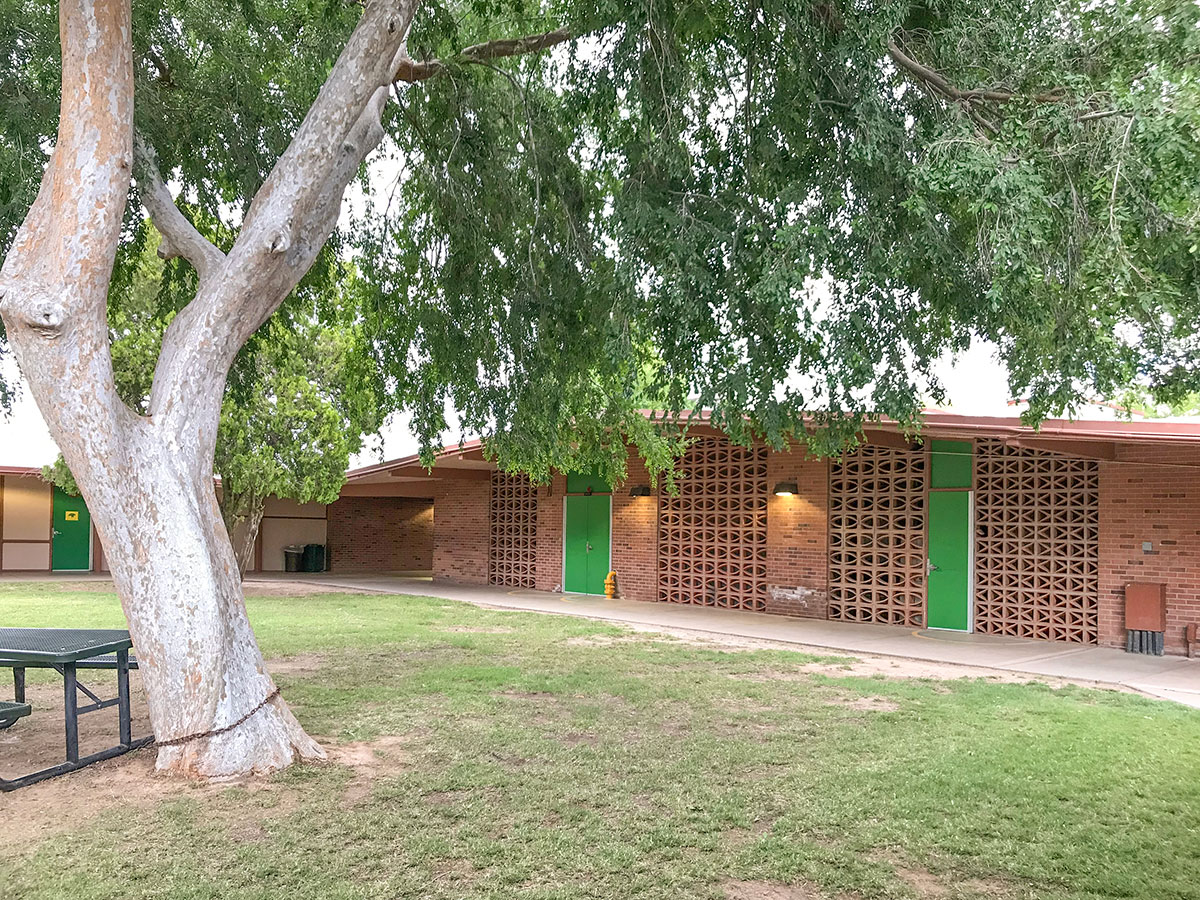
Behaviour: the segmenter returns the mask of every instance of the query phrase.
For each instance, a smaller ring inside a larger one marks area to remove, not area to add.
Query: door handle
[[[587,541],[586,548],[587,552],[591,552],[593,548],[589,541],[588,543]]]
[[[927,575],[939,570],[939,567],[932,562],[932,560],[927,560]]]

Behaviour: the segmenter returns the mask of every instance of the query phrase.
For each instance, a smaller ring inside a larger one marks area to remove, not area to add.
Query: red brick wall
[[[481,584],[488,583],[488,562],[490,543],[489,515],[491,488],[489,481],[445,479],[434,488],[433,561],[434,580]]]
[[[656,489],[651,497],[630,497],[629,492],[634,485],[650,485],[650,478],[642,459],[631,449],[626,482],[614,490],[612,497],[612,565],[617,577],[617,586],[621,598],[640,601],[653,601],[657,599],[657,535],[658,493]]]
[[[539,486],[538,492],[537,568],[535,586],[538,590],[551,591],[562,591],[563,513],[563,498],[566,488],[566,475],[555,475],[549,485]]]
[[[768,453],[768,462],[767,613],[826,619],[828,600],[828,461],[805,459],[803,447],[784,453]],[[774,486],[781,482],[797,482],[798,494],[788,497],[774,496]]]
[[[1134,581],[1166,583],[1167,609],[1166,652],[1185,653],[1184,625],[1200,621],[1200,469],[1172,464],[1182,462],[1200,463],[1196,450],[1175,450],[1158,446],[1147,449],[1118,446],[1117,461],[1100,464],[1099,607],[1099,640],[1102,645],[1125,646],[1124,587]],[[1150,552],[1142,551],[1143,541],[1153,542]]]
[[[433,501],[426,499],[391,497],[342,497],[327,507],[327,539],[330,555],[331,571],[399,571],[430,570],[433,565],[433,536],[434,516]]]

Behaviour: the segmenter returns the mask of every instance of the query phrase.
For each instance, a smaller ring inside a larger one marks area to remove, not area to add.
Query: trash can
[[[304,546],[303,552],[302,571],[307,572],[321,572],[325,570],[325,546],[318,544],[308,544]]]
[[[283,548],[284,558],[284,572],[298,572],[302,571],[302,564],[304,553],[304,547],[297,545],[292,545]]]

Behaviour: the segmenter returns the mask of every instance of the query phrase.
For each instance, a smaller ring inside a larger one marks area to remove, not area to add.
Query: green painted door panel
[[[586,498],[589,502],[588,540],[590,547],[588,558],[588,586],[586,593],[603,595],[605,579],[610,569],[610,516],[610,496],[594,496]]]
[[[563,586],[565,591],[574,593],[603,594],[605,578],[609,570],[610,556],[610,497],[606,495],[569,495],[564,497],[564,565]]]
[[[588,527],[588,503],[592,498],[584,496],[568,496],[564,497],[565,516],[564,531],[564,590],[568,592],[581,593],[586,592],[588,569],[587,537]]]
[[[91,570],[90,550],[91,534],[90,515],[82,497],[71,497],[56,486],[53,491],[52,512],[52,569],[56,571],[68,571]]]
[[[934,488],[956,488],[969,489],[973,487],[973,444],[969,441],[932,440],[931,445],[931,476],[930,485]]]
[[[929,561],[931,565],[927,589],[927,623],[929,627],[966,631],[969,627],[969,610],[971,589],[970,554],[971,531],[970,514],[970,491],[931,491],[929,495]]]
[[[567,494],[592,492],[590,493],[611,493],[611,486],[598,475],[595,471],[583,473],[567,473]]]

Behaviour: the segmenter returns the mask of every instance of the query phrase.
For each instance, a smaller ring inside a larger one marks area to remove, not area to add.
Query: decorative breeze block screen
[[[1001,440],[980,440],[976,446],[976,630],[986,633],[1083,643],[1096,643],[1098,626],[1098,464],[1092,460],[1074,459],[1045,452],[1008,446]]]
[[[535,584],[538,500],[536,487],[527,476],[493,472],[491,483],[489,573],[489,583],[499,585],[533,588]]]
[[[926,528],[927,454],[922,451],[865,445],[830,465],[830,491],[829,618],[848,621],[913,626],[924,625],[926,594]]]
[[[704,438],[692,444],[681,461],[678,496],[661,495],[659,518],[659,600],[753,610],[765,610],[767,594],[767,452],[765,447],[740,447],[724,439]]]

